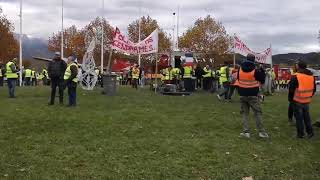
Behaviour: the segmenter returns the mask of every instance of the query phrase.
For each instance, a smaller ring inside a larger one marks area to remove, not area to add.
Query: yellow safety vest
[[[32,71],[30,69],[26,69],[25,72],[25,77],[29,78],[30,77],[32,76]]]
[[[18,78],[18,74],[14,72],[13,73],[10,66],[13,64],[15,67],[15,64],[14,63],[10,61],[10,63],[9,61],[6,65],[6,77],[9,79],[14,79]]]
[[[203,76],[204,78],[213,77],[213,73],[212,70],[210,70],[205,67],[203,70],[204,70],[205,74]]]
[[[225,67],[221,67],[220,70],[220,79],[219,77],[220,84],[222,84],[226,82],[228,82],[227,73],[227,66],[223,66]]]
[[[76,63],[72,63],[70,64],[69,64],[65,72],[64,76],[64,80],[68,80],[70,78],[71,74],[71,66],[76,66],[78,68],[77,64]],[[75,78],[71,80],[76,83],[78,82],[78,78],[76,76]]]
[[[0,77],[3,77],[2,70],[0,67]]]
[[[133,68],[132,73],[132,78],[135,79],[139,79],[140,71],[141,70],[137,68]]]
[[[31,76],[34,80],[36,76],[36,72],[34,71],[32,71],[32,76]]]
[[[185,67],[184,68],[184,73],[183,78],[187,78],[185,79],[189,78],[187,79],[191,78],[192,68],[188,66],[187,66]]]

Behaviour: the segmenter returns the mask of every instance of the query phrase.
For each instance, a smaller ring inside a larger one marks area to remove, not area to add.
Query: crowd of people
[[[17,65],[17,58],[15,58],[6,63],[5,67],[0,69],[0,86],[3,86],[4,77],[6,77],[9,94],[9,98],[16,98],[15,91],[17,85],[21,83],[19,81],[20,71],[22,72],[22,80],[21,84],[24,86],[36,86],[38,85],[51,86],[51,93],[50,100],[48,105],[54,105],[55,101],[56,91],[57,87],[59,91],[59,102],[61,105],[64,104],[63,97],[65,88],[68,88],[68,92],[69,100],[68,106],[72,107],[76,106],[76,90],[78,82],[78,66],[76,62],[76,58],[73,56],[68,56],[68,64],[63,60],[61,58],[60,53],[56,52],[52,61],[49,64],[47,68],[43,69],[41,73],[37,73],[34,69],[27,68],[23,70],[19,69]]]
[[[270,138],[263,124],[261,102],[264,99],[262,94],[273,95],[272,87],[276,87],[275,79],[275,75],[271,68],[265,68],[261,65],[256,64],[254,55],[250,54],[246,58],[239,66],[233,66],[226,61],[221,67],[215,69],[207,64],[203,69],[198,65],[195,67],[185,64],[181,68],[176,68],[169,66],[161,71],[162,77],[161,79],[164,85],[176,85],[181,91],[192,92],[202,88],[204,91],[212,93],[216,92],[218,100],[230,102],[235,91],[237,91],[240,97],[240,106],[243,123],[243,130],[240,136],[250,138],[251,134],[249,123],[249,118],[250,108],[254,115],[258,132],[258,136],[262,138]],[[307,68],[307,64],[302,61],[298,61],[293,68],[294,73],[288,85],[289,92],[288,97],[289,104],[288,109],[288,118],[290,123],[296,125],[297,133],[297,138],[304,138],[306,133],[310,139],[314,136],[309,110],[309,105],[316,91],[316,80],[312,73]],[[68,56],[68,63],[61,59],[60,53],[56,53],[54,58],[49,64],[41,73],[37,73],[34,69],[25,69],[23,72],[23,82],[25,86],[36,86],[40,79],[44,85],[51,84],[51,94],[49,104],[50,106],[55,104],[56,90],[58,88],[60,105],[64,103],[64,91],[67,86],[69,101],[68,106],[72,107],[76,106],[76,91],[78,83],[78,65],[74,56]],[[6,64],[5,69],[0,71],[0,86],[3,86],[3,77],[6,76],[9,92],[9,98],[15,98],[15,88],[19,75],[19,70],[16,65],[18,59],[13,59]],[[135,64],[129,71],[126,78],[122,76],[118,80],[126,79],[124,84],[130,84],[133,88],[138,89],[138,85],[144,83],[141,78],[144,78],[144,70]],[[320,124],[316,123],[317,127]]]

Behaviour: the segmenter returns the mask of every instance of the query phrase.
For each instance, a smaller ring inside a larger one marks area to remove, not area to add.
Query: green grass
[[[49,88],[41,88],[25,88],[17,90],[18,99],[7,99],[7,89],[0,87],[0,179],[161,179],[240,179],[247,176],[251,176],[255,179],[281,179],[304,180],[320,179],[320,146],[319,129],[315,129],[318,136],[311,140],[299,140],[295,138],[296,129],[287,125],[287,99],[285,94],[268,97],[263,105],[263,114],[264,123],[271,136],[271,140],[262,140],[257,137],[256,132],[250,140],[238,138],[242,128],[238,98],[232,103],[219,103],[213,95],[201,93],[190,96],[180,97],[170,97],[157,95],[147,90],[140,90],[136,91],[129,88],[120,88],[117,97],[102,96],[99,89],[92,92],[78,91],[78,107],[71,109],[57,105],[53,107],[46,106],[49,94]],[[316,97],[311,108],[311,114],[314,121],[318,115],[320,107],[320,98]],[[253,118],[250,126],[255,129]]]

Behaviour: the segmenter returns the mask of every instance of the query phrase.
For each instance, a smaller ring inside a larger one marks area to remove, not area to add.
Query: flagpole
[[[19,84],[21,88],[22,85],[22,70],[23,72],[22,65],[22,19],[23,21],[22,16],[22,8],[23,8],[22,4],[22,0],[20,0],[20,16],[19,14],[20,18],[20,29],[19,44],[19,69],[20,69],[19,74]]]
[[[233,59],[234,69],[236,65],[236,59],[235,46],[235,38],[236,34],[234,32],[233,43]]]
[[[102,10],[101,25],[102,30],[101,34],[102,32],[101,45],[101,73],[103,73],[104,59],[104,0],[102,0]]]
[[[271,70],[273,70],[273,65],[272,52],[272,45],[270,44],[271,58]]]
[[[61,57],[63,60],[64,56],[64,0],[62,0],[61,4],[62,3],[61,9],[62,7],[61,11],[62,9],[61,13],[62,11],[61,17],[61,21],[62,19],[61,24],[62,22],[61,27]]]
[[[180,11],[180,6],[178,6],[177,17],[177,37],[176,48],[179,49],[179,25]]]
[[[140,1],[139,14],[139,19],[138,23],[139,21],[138,28],[139,29],[138,36],[139,36],[138,39],[138,43],[140,43],[141,39],[141,3]],[[138,57],[138,65],[141,66],[141,55],[139,52]]]

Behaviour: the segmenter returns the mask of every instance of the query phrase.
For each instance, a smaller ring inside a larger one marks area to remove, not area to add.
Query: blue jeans
[[[225,95],[224,96],[225,100],[229,99],[229,92],[230,86],[229,82],[224,82],[223,85],[223,89],[222,93],[218,94],[221,96]]]
[[[72,83],[68,83],[68,90],[69,102],[69,106],[76,106],[76,91],[77,87],[73,84]]]
[[[311,120],[309,112],[309,104],[306,104],[294,103],[294,116],[296,120],[296,124],[297,132],[298,137],[302,137],[305,135],[304,126],[305,126],[307,134],[309,135],[313,135],[313,130],[311,122]]]
[[[8,79],[7,82],[8,83],[9,95],[10,98],[14,98],[15,96],[15,91],[16,83],[16,79]]]

